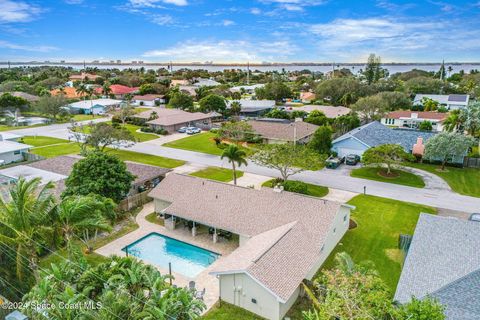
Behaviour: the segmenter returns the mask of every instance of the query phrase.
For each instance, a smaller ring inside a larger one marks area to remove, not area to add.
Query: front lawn
[[[190,175],[203,178],[219,181],[224,182],[228,182],[233,180],[233,170],[224,168],[216,167],[209,167],[207,168],[190,174]],[[243,172],[238,170],[236,171],[237,177],[237,179],[243,176]]]
[[[364,167],[352,170],[351,175],[353,177],[366,179],[371,180],[396,184],[419,188],[425,188],[425,183],[421,177],[412,173],[401,170],[392,169],[392,176],[390,177],[385,176],[386,172],[386,168],[370,167]]]
[[[351,218],[359,225],[356,228],[349,230],[331,254],[324,265],[324,267],[331,268],[334,264],[334,257],[336,253],[344,251],[348,253],[353,259],[357,263],[368,260],[373,262],[381,277],[389,287],[393,295],[395,291],[400,274],[403,260],[403,255],[398,246],[399,234],[406,234],[413,235],[420,212],[436,214],[436,209],[426,206],[367,195],[358,195],[347,203],[356,207],[352,212]]]
[[[49,145],[65,143],[69,143],[69,141],[67,140],[56,138],[44,136],[25,136],[21,139],[23,143],[36,147],[40,147]]]
[[[102,118],[104,118],[104,116],[96,115],[78,114],[74,114],[72,118],[73,121],[85,121],[97,119]]]
[[[215,142],[213,139],[216,134],[211,132],[205,132],[203,133],[197,134],[163,144],[163,146],[168,147],[198,152],[216,155],[221,155],[223,152],[223,150],[217,147]]]
[[[262,320],[265,319],[244,309],[230,304],[222,301],[221,304],[218,302],[203,316],[200,318],[203,320]]]
[[[75,142],[68,143],[58,144],[52,145],[48,145],[35,148],[31,149],[31,153],[39,155],[44,157],[49,158],[65,155],[74,154],[78,154],[80,151],[80,146]]]
[[[166,168],[174,168],[185,164],[185,161],[179,160],[158,156],[125,150],[117,149],[109,149],[107,153],[113,154],[120,158],[121,160],[125,161],[129,161],[147,164],[161,167]]]
[[[164,226],[164,220],[163,218],[159,218],[158,214],[155,212],[153,212],[144,217],[146,221],[159,225]]]
[[[476,197],[480,197],[480,169],[476,168],[466,168],[446,167],[445,171],[439,170],[442,168],[438,165],[422,163],[407,163],[406,165],[419,169],[427,171],[436,175],[440,177],[445,180],[452,189],[454,191],[461,194]]]
[[[329,192],[329,191],[328,187],[326,187],[318,185],[306,183],[308,192],[307,195],[317,197],[322,197],[326,196]],[[265,187],[273,188],[275,180],[276,179],[272,179],[263,183],[262,186]]]
[[[137,142],[143,142],[151,140],[158,139],[159,137],[158,135],[151,133],[146,133],[138,131],[141,127],[136,125],[126,123],[124,127],[124,128],[130,132]],[[85,134],[89,134],[92,128],[88,125],[84,125],[83,128],[83,133]],[[110,122],[103,122],[109,125],[113,124],[109,121]],[[122,127],[122,124],[119,125]]]

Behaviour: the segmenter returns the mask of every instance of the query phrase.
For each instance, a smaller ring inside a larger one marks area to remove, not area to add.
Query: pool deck
[[[196,283],[196,288],[200,291],[206,289],[204,300],[208,310],[219,299],[219,283],[216,277],[208,274],[218,261],[232,252],[238,247],[238,243],[231,241],[221,241],[213,243],[211,234],[199,232],[194,238],[188,229],[179,228],[172,231],[162,226],[149,222],[144,218],[155,210],[153,201],[146,204],[136,217],[136,222],[140,225],[138,229],[122,237],[117,239],[94,251],[104,256],[108,256],[115,255],[124,257],[126,254],[122,249],[128,245],[153,232],[161,234],[214,252],[222,255],[212,264],[199,274],[196,278],[192,279],[177,273],[173,269],[171,273],[175,276],[174,284],[180,287],[188,287],[189,281],[194,280]],[[162,268],[151,263],[163,274],[168,274],[168,270]]]

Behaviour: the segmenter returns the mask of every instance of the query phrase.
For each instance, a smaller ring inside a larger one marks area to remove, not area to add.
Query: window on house
[[[347,215],[344,215],[343,221],[346,222],[347,220]]]
[[[336,228],[333,229],[333,234],[337,233],[336,232]]]
[[[22,152],[19,151],[14,151],[14,155],[18,155]]]

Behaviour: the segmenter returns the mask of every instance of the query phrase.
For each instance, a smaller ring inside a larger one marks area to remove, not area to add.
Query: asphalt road
[[[480,198],[461,195],[451,191],[440,183],[434,183],[432,187],[421,189],[351,177],[342,170],[334,170],[324,169],[319,171],[305,171],[293,176],[291,180],[297,180],[352,192],[363,193],[365,190],[367,194],[404,201],[464,212],[480,212]],[[148,142],[139,143],[127,149],[132,151],[172,158],[205,165],[230,168],[230,164],[225,160],[221,160],[219,156],[165,147]],[[58,124],[47,126],[16,130],[12,132],[17,134],[47,136],[66,139],[70,138],[68,128],[71,124]],[[239,170],[267,176],[278,177],[279,173],[275,170],[249,162],[248,166],[242,166]],[[96,119],[95,122],[107,121],[109,119]],[[426,178],[436,179],[428,176]]]

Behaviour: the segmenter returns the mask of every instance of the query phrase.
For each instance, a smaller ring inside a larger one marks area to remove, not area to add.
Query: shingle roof
[[[122,85],[116,84],[114,84],[110,86],[111,93],[115,95],[119,95],[132,93],[137,92],[139,88],[137,87],[130,87]]]
[[[165,97],[164,95],[152,94],[147,94],[145,95],[136,95],[132,98],[135,100],[148,101],[152,101],[157,99],[161,99]]]
[[[39,100],[40,99],[39,96],[34,95],[27,93],[19,91],[15,91],[11,92],[1,92],[0,95],[4,93],[8,93],[15,97],[19,97],[24,99],[30,102],[34,102]]]
[[[287,141],[299,140],[312,135],[318,128],[318,126],[308,123],[302,121],[294,122],[286,122],[263,120],[251,120],[246,123],[250,124],[255,132],[264,138],[271,139]]]
[[[322,245],[342,204],[287,192],[278,193],[269,188],[256,190],[199,178],[171,173],[151,192],[148,196],[171,203],[163,212],[238,234],[251,237],[246,244],[224,259],[211,273],[225,273],[246,272],[282,299],[286,302],[320,257]]]
[[[135,117],[146,119],[150,118],[151,113],[154,111],[157,113],[158,118],[147,122],[147,124],[152,124],[157,125],[168,126],[185,123],[189,122],[202,120],[211,118],[212,116],[208,114],[197,112],[192,113],[177,109],[159,108],[151,108],[153,109],[137,114]]]
[[[369,147],[373,147],[384,144],[400,144],[408,152],[411,150],[419,137],[423,138],[424,143],[430,138],[437,134],[433,132],[420,131],[407,129],[391,129],[383,125],[377,121],[374,121],[353,130],[332,141],[334,144],[345,139],[354,138],[360,141]]]
[[[73,168],[73,165],[81,159],[83,158],[79,156],[61,156],[57,157],[51,158],[29,164],[28,166],[52,172],[66,176],[69,176]],[[158,176],[163,176],[170,171],[169,169],[126,161],[127,170],[135,176],[134,184],[139,184],[145,181],[149,180]]]
[[[480,223],[450,218],[440,217],[428,214],[421,214],[404,264],[394,299],[402,303],[407,302],[414,296],[418,298],[423,298],[430,294],[444,303],[447,308],[446,313],[449,319],[480,319],[480,309],[469,304],[474,304],[480,295],[479,275],[480,265],[480,256],[478,252],[478,245],[480,241]],[[467,317],[474,311],[474,318]],[[477,297],[472,301],[471,296]]]

